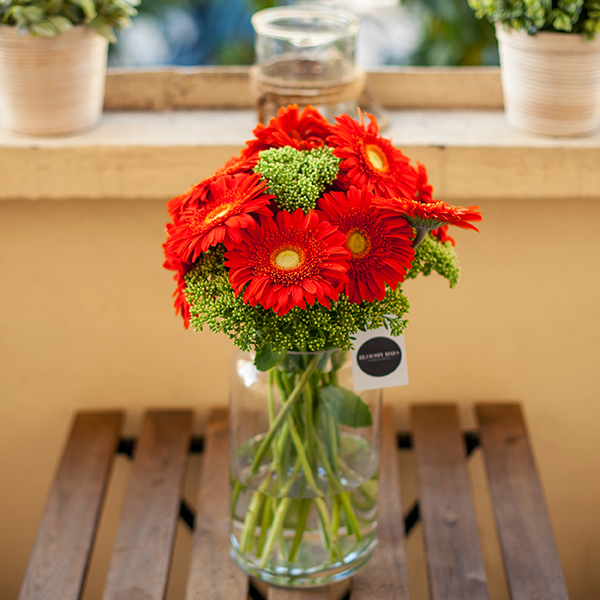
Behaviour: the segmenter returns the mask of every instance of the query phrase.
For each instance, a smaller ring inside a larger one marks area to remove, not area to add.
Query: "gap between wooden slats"
[[[164,410],[156,410],[147,412],[136,450],[129,485],[126,495],[113,553],[109,568],[103,600],[163,600],[166,588],[170,561],[179,511],[181,488],[189,445],[192,417],[192,411]]]
[[[416,463],[420,497],[420,507],[432,600],[488,600],[488,593],[466,463],[464,443],[460,429],[455,405],[418,405],[411,408]]]
[[[479,404],[476,408],[490,487],[491,496],[510,589],[513,600],[567,600],[568,596],[551,526],[527,436],[519,404]]]
[[[354,576],[351,596],[351,600],[409,600],[409,593],[404,524],[397,456],[397,444],[394,419],[391,407],[384,405],[382,417],[381,462],[379,478],[378,539],[379,543],[374,556],[367,565]]]
[[[210,414],[208,427],[205,439],[203,466],[199,492],[198,507],[195,522],[195,532],[191,563],[187,587],[186,600],[246,600],[248,593],[248,578],[229,557],[229,476],[228,453],[228,422],[226,409],[213,409]]]
[[[61,463],[44,512],[18,600],[46,600],[50,599],[76,600],[80,597],[112,461],[118,442],[123,413],[117,411],[96,413],[77,413]]]

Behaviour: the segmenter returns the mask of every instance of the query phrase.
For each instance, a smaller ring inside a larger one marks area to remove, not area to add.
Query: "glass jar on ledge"
[[[359,27],[359,19],[347,10],[316,6],[283,6],[259,11],[252,16],[252,24],[255,31],[256,64],[250,76],[260,121],[266,123],[277,114],[279,107],[297,103],[301,108],[309,104],[319,109],[325,118],[333,122],[334,116],[344,113],[355,114],[359,98],[364,88],[365,74],[355,63],[356,40]]]
[[[253,354],[238,353],[231,363],[230,406],[231,556],[244,571],[268,583],[286,587],[317,587],[348,577],[369,560],[377,545],[378,485],[381,390],[354,393],[349,351],[330,350],[314,353],[288,353],[283,361],[266,372],[257,371]]]

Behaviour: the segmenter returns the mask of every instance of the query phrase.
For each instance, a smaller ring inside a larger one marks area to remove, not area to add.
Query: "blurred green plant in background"
[[[359,44],[377,46],[369,55],[368,64],[423,66],[498,65],[498,55],[493,26],[485,20],[478,20],[466,0],[400,0],[396,3],[373,0],[354,0],[349,4],[343,0],[321,0],[325,5],[354,8],[365,23],[369,21],[372,27],[364,27],[364,34]],[[152,20],[152,25],[165,39],[169,49],[163,61],[155,64],[198,65],[248,65],[254,62],[253,31],[249,19],[254,11],[277,6],[293,4],[308,4],[309,0],[143,0],[139,10],[141,19],[140,30]],[[173,14],[187,21],[187,27],[194,32],[190,39],[173,32],[174,28],[169,25],[169,19],[173,20]],[[124,59],[127,48],[118,49]],[[407,43],[406,28],[412,40]],[[115,60],[112,64],[126,64]],[[319,0],[311,0],[315,4],[320,4]]]
[[[499,65],[496,39],[493,26],[489,22],[476,19],[466,0],[405,0],[404,4],[411,12],[416,12],[423,25],[423,38],[420,46],[410,59],[411,65],[439,66]]]

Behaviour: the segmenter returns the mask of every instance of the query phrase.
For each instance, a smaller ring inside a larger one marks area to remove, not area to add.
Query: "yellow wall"
[[[233,348],[227,339],[211,334],[186,332],[171,311],[171,275],[161,268],[165,212],[162,203],[147,201],[8,201],[0,203],[0,325],[2,398],[0,404],[0,599],[16,598],[43,507],[74,409],[124,407],[128,410],[127,431],[136,432],[143,408],[161,406],[193,406],[197,411],[196,431],[201,432],[210,405],[227,403],[227,367]],[[598,318],[600,247],[593,234],[600,219],[600,202],[596,200],[488,201],[482,206],[485,218],[480,233],[455,232],[464,276],[455,291],[437,276],[408,283],[405,288],[413,305],[407,337],[410,386],[386,391],[396,410],[398,427],[407,427],[408,402],[432,400],[460,401],[464,426],[473,425],[471,406],[478,399],[522,400],[572,600],[600,599],[600,395],[597,390],[600,340],[600,322]]]

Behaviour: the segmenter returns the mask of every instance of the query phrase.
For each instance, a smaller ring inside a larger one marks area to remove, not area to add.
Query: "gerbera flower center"
[[[218,220],[227,215],[231,208],[230,204],[229,205],[221,206],[213,210],[206,218],[206,222],[212,222]]]
[[[388,162],[386,157],[383,151],[377,146],[373,144],[370,144],[365,147],[366,156],[371,166],[375,169],[379,171],[384,172],[388,170]]]
[[[290,248],[286,248],[277,252],[274,258],[274,261],[277,266],[283,269],[287,270],[296,268],[301,262],[301,256],[299,252],[294,249]]]
[[[353,230],[355,231],[350,232],[347,238],[347,242],[349,250],[355,255],[359,255],[364,253],[369,248],[369,243],[366,237],[358,230]]]

